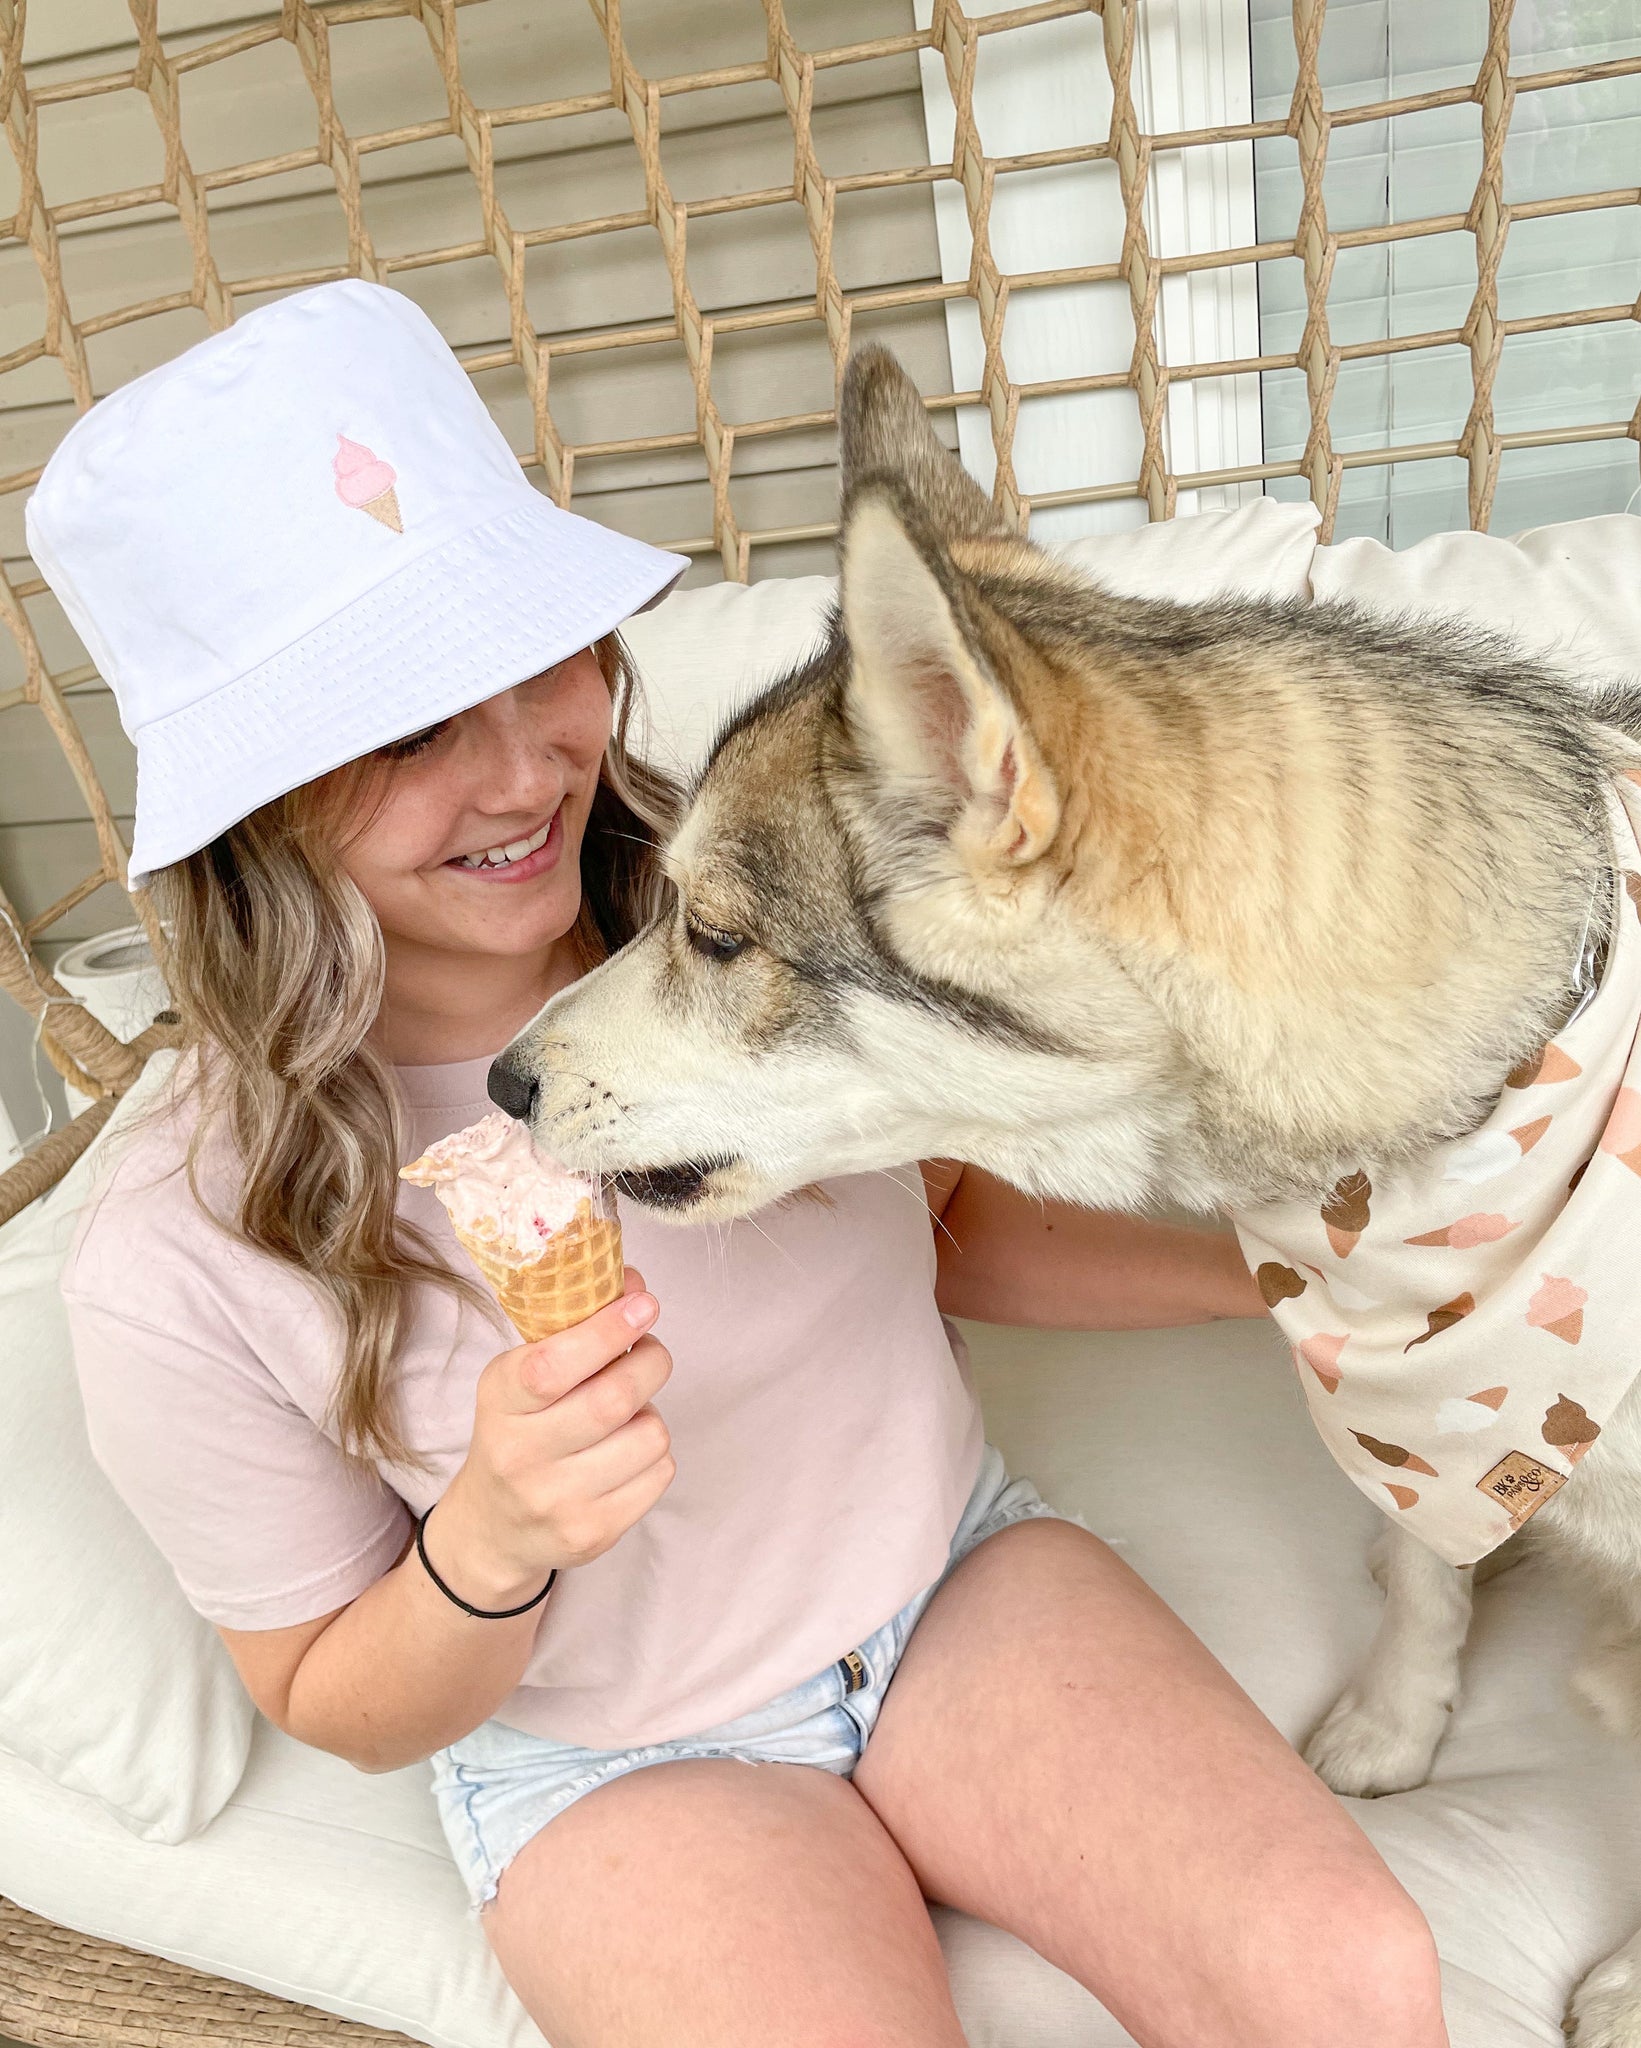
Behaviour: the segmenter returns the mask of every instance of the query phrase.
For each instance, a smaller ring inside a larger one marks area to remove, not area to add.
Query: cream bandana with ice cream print
[[[1623,885],[1599,990],[1540,1053],[1511,1074],[1492,1116],[1477,1130],[1374,1185],[1363,1172],[1345,1177],[1321,1207],[1295,1201],[1241,1213],[1234,1219],[1243,1250],[1275,1319],[1289,1338],[1312,1416],[1335,1459],[1361,1490],[1454,1566],[1470,1564],[1494,1549],[1566,1483],[1641,1369],[1641,905],[1641,791],[1627,778],[1614,786],[1613,828]]]

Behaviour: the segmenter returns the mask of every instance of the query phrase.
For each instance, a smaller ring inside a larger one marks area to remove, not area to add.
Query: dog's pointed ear
[[[859,492],[849,508],[843,537],[841,609],[852,658],[845,709],[858,746],[881,779],[901,786],[910,799],[929,795],[990,857],[1007,866],[1024,866],[1044,852],[1059,827],[1060,801],[1035,739],[1009,694],[1001,687],[962,621],[961,589],[945,553],[890,484],[875,481]]]
[[[935,534],[949,538],[1005,531],[984,492],[936,435],[918,390],[889,349],[875,343],[854,353],[846,366],[839,399],[840,468],[845,503],[865,478],[880,473],[900,481]]]

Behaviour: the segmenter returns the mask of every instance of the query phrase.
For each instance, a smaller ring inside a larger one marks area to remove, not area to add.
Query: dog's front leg
[[[1407,1789],[1425,1782],[1458,1694],[1460,1656],[1471,1618],[1474,1569],[1451,1567],[1412,1535],[1391,1525],[1375,1540],[1373,1565],[1386,1593],[1385,1609],[1374,1641],[1359,1671],[1306,1745],[1305,1758],[1331,1788],[1346,1795],[1371,1796]]]

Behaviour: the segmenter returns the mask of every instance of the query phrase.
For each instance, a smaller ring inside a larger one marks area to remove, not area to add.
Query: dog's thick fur
[[[1130,1210],[1168,1202],[1211,1213],[1329,1189],[1346,1171],[1382,1172],[1483,1120],[1510,1070],[1563,1022],[1582,947],[1614,914],[1604,784],[1641,758],[1641,695],[1586,693],[1487,635],[1328,604],[1146,602],[1107,594],[996,525],[986,499],[935,437],[918,396],[886,350],[866,349],[849,366],[841,406],[844,507],[840,614],[822,648],[723,731],[666,858],[677,905],[634,943],[549,1005],[503,1058],[545,1148],[578,1165],[620,1171],[636,1197],[688,1220],[742,1214],[822,1176],[954,1156],[1044,1195]],[[1340,1791],[1385,1792],[1423,1779],[1454,1697],[1472,1581],[1392,1529],[1380,1560],[1390,1602],[1379,1648],[1312,1741],[1310,1759]],[[1612,1620],[1581,1683],[1612,1723],[1641,1729],[1641,1405],[1632,1399],[1529,1533],[1583,1567]],[[1588,1978],[1576,2002],[1579,2048],[1641,2048],[1641,1937]]]

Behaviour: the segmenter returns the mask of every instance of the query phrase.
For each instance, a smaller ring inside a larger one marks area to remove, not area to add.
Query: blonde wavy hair
[[[151,888],[171,931],[166,973],[183,1036],[182,1097],[200,1106],[185,1162],[199,1206],[235,1239],[302,1272],[334,1309],[343,1357],[328,1417],[348,1458],[426,1467],[404,1439],[396,1409],[395,1362],[418,1284],[444,1287],[496,1319],[489,1293],[440,1262],[424,1234],[395,1214],[403,1115],[388,1063],[368,1040],[384,988],[385,950],[375,914],[337,858],[348,834],[371,817],[385,793],[387,750],[359,759],[263,806],[200,851],[156,873]],[[625,943],[660,908],[666,887],[656,852],[678,809],[675,786],[633,756],[628,743],[640,702],[636,672],[618,635],[593,646],[612,699],[612,729],[581,850],[582,907],[570,937],[585,968]],[[201,1193],[198,1171],[204,1144],[224,1128],[243,1171],[233,1214],[217,1215]]]

